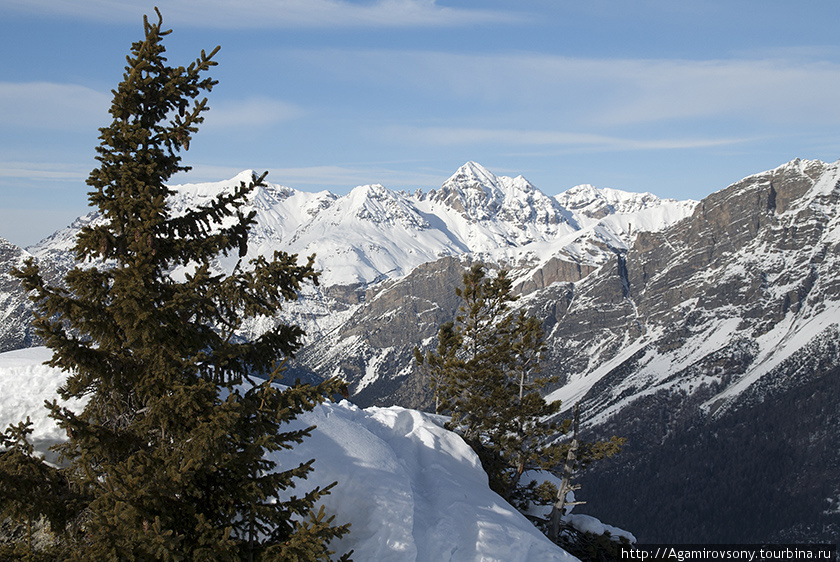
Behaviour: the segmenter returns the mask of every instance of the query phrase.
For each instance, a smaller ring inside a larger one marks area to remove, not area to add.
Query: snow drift
[[[293,493],[338,481],[337,485],[323,503],[329,513],[336,515],[336,523],[351,522],[351,533],[331,545],[339,552],[354,550],[354,560],[386,562],[496,561],[513,562],[544,562],[577,560],[544,537],[529,521],[490,489],[475,453],[455,434],[443,428],[440,417],[398,407],[361,409],[346,401],[323,404],[294,422],[295,427],[317,426],[311,437],[291,451],[276,453],[274,458],[282,468],[315,458],[314,472]],[[64,436],[47,415],[43,400],[52,400],[66,374],[42,364],[52,353],[44,348],[32,348],[0,354],[0,428],[30,417],[34,425],[32,439],[40,453]],[[79,401],[67,406],[81,408]]]

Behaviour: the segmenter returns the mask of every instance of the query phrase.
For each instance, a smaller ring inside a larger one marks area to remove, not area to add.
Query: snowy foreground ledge
[[[348,402],[323,404],[297,421],[294,427],[316,425],[311,437],[291,451],[274,455],[283,468],[315,458],[314,471],[293,493],[300,494],[315,486],[339,482],[323,502],[328,512],[336,515],[336,523],[352,522],[349,535],[330,545],[339,553],[352,549],[357,562],[433,562],[454,561],[545,562],[577,560],[544,537],[526,518],[491,491],[476,455],[457,435],[444,429],[436,416],[397,407],[361,409]],[[66,375],[42,364],[52,353],[41,347],[0,354],[0,429],[30,416],[34,425],[33,441],[40,451],[64,437],[43,408],[44,400],[53,398]]]

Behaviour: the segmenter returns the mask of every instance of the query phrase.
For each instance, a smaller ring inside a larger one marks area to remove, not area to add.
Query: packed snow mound
[[[323,502],[328,510],[336,515],[336,522],[352,522],[350,534],[337,544],[338,553],[352,548],[356,560],[399,561],[558,561],[575,559],[550,542],[522,515],[489,489],[487,479],[474,452],[460,437],[440,426],[441,418],[400,407],[361,409],[345,401],[339,404],[325,404],[301,417],[300,424],[316,425],[317,429],[304,445],[279,456],[278,461],[285,463],[316,459],[314,474],[302,485],[338,483],[333,493]]]
[[[354,550],[354,560],[385,562],[432,562],[455,561],[544,562],[577,560],[544,537],[526,518],[492,492],[476,455],[459,436],[441,427],[442,418],[398,407],[361,409],[345,401],[324,404],[299,418],[291,427],[317,426],[310,437],[290,451],[273,454],[281,470],[315,458],[314,471],[291,492],[298,494],[307,489],[339,482],[322,503],[339,524],[351,522],[350,534],[331,544],[338,553]],[[0,354],[0,429],[30,416],[34,425],[33,439],[41,453],[44,446],[63,439],[61,432],[47,416],[43,400],[51,400],[67,376],[59,370],[42,365],[52,352],[41,347]],[[82,403],[76,402],[67,406],[81,409]]]

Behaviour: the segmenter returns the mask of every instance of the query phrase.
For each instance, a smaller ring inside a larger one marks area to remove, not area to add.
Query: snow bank
[[[57,399],[57,389],[66,379],[66,375],[59,370],[42,364],[53,356],[51,350],[41,347],[0,353],[0,432],[4,431],[9,424],[23,421],[29,416],[33,424],[33,432],[29,438],[38,452],[44,454],[48,460],[55,460],[55,455],[48,451],[50,446],[66,439],[66,435],[48,415],[48,411],[44,405],[45,400]],[[83,401],[71,400],[62,405],[79,412],[83,407]]]
[[[397,407],[361,409],[346,401],[322,405],[295,422],[295,427],[318,425],[311,437],[295,449],[274,454],[281,469],[315,458],[315,471],[292,492],[298,494],[315,486],[339,483],[324,500],[327,511],[336,516],[336,523],[351,522],[351,532],[333,545],[339,553],[354,549],[354,560],[385,562],[428,562],[458,561],[541,562],[577,560],[549,541],[523,516],[490,490],[476,455],[457,435],[442,428],[439,417]],[[49,350],[38,348],[0,354],[0,428],[30,416],[35,426],[34,439],[40,451],[64,437],[43,409],[44,399],[52,399],[66,375],[41,364],[51,356]],[[68,406],[82,407],[78,402]]]

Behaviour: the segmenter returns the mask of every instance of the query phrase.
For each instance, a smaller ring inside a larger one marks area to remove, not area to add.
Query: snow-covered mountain
[[[313,340],[332,332],[358,307],[367,292],[387,282],[404,278],[420,266],[447,257],[507,264],[527,287],[546,284],[563,271],[579,277],[608,261],[614,251],[624,251],[639,232],[660,229],[689,215],[697,202],[661,200],[649,194],[642,195],[585,186],[555,197],[547,196],[522,177],[498,177],[475,162],[467,162],[437,189],[412,193],[392,191],[380,185],[360,185],[342,197],[328,192],[309,193],[270,183],[255,190],[245,211],[256,211],[257,222],[249,236],[249,258],[282,250],[304,257],[315,253],[317,267],[322,273],[320,288],[308,288],[303,299],[285,309],[281,319],[301,324]],[[103,219],[94,211],[26,250],[31,254],[65,271],[75,263],[72,250],[77,232],[85,225]],[[175,214],[210,201],[215,196],[251,179],[253,171],[247,170],[228,180],[210,183],[174,185],[175,194],[170,203]],[[232,268],[237,258],[221,259],[217,265],[221,270]],[[261,332],[266,326],[249,325],[245,337]],[[591,209],[604,207],[597,217]],[[561,201],[577,207],[565,208]]]
[[[31,345],[27,338],[27,330],[29,318],[29,304],[17,279],[13,278],[10,273],[13,268],[23,266],[24,260],[31,255],[7,241],[0,238],[0,325],[2,329],[0,333],[0,349],[14,349]]]
[[[309,288],[280,317],[304,326],[310,336],[290,375],[317,378],[338,374],[350,383],[353,401],[361,405],[424,407],[430,403],[428,383],[413,363],[413,348],[433,345],[438,325],[453,318],[459,301],[454,293],[466,265],[475,260],[510,269],[522,306],[541,319],[547,335],[546,369],[564,380],[549,396],[569,406],[581,402],[586,429],[593,434],[626,436],[629,442],[621,456],[586,476],[582,493],[598,515],[634,532],[644,542],[809,541],[840,535],[840,488],[836,476],[840,463],[840,348],[840,163],[795,160],[776,169],[748,177],[701,200],[683,202],[583,185],[551,198],[522,178],[498,177],[475,163],[466,163],[439,188],[411,194],[363,185],[344,196],[306,193],[273,184],[256,192],[251,204],[259,216],[249,251],[254,254],[282,249],[305,256],[314,253],[324,274],[320,288]],[[27,251],[46,261],[69,263],[69,241],[88,216]],[[201,201],[250,177],[247,172],[223,183],[178,186],[173,209]],[[243,336],[253,336],[265,327],[253,324]],[[724,506],[709,517],[709,505]]]
[[[840,165],[796,160],[774,170],[748,177],[679,211],[679,205],[648,204],[643,196],[577,198],[590,188],[577,188],[562,199],[577,231],[531,244],[546,253],[508,245],[490,257],[513,268],[522,297],[517,304],[542,319],[548,337],[545,370],[561,375],[565,382],[548,396],[568,406],[580,402],[590,434],[627,436],[630,442],[622,456],[588,475],[583,486],[593,510],[649,541],[789,541],[824,540],[840,529],[838,470],[840,454],[834,444],[840,435]],[[351,381],[359,403],[422,406],[431,403],[428,383],[413,363],[413,346],[432,346],[438,325],[453,318],[458,302],[454,293],[471,253],[425,263],[406,276],[368,287],[365,298],[342,322],[309,343],[301,354],[297,374],[340,375]],[[779,474],[779,456],[793,476]],[[726,506],[709,517],[710,504]],[[783,508],[794,501],[797,510]],[[659,486],[672,486],[666,495]]]
[[[37,344],[31,332],[31,304],[23,290],[19,280],[11,275],[13,269],[23,267],[26,259],[35,259],[41,268],[41,274],[50,284],[59,284],[65,271],[54,264],[51,260],[34,258],[30,253],[18,247],[4,239],[0,238],[0,351],[32,346]]]
[[[540,246],[539,253],[567,252],[575,259],[594,264],[603,259],[598,250],[589,246],[601,237],[626,246],[635,230],[658,229],[690,213],[695,203],[661,200],[656,197],[588,187],[586,193],[595,201],[609,201],[601,217],[593,218],[590,208],[583,205],[580,212],[565,208],[560,201],[573,201],[580,204],[581,196],[548,197],[522,177],[498,177],[475,162],[467,162],[436,191],[408,193],[392,191],[380,185],[360,185],[342,197],[328,192],[310,193],[272,184],[255,190],[248,209],[257,211],[257,223],[250,235],[249,255],[268,254],[278,249],[305,256],[315,253],[324,286],[347,286],[403,277],[418,266],[445,256],[473,255],[492,261],[539,259],[532,247]],[[171,186],[177,193],[170,202],[175,215],[191,206],[199,205],[251,178],[250,170],[222,182]],[[70,249],[80,227],[99,218],[93,212],[26,250],[37,256],[71,263]],[[597,222],[611,215],[616,220]]]
[[[727,372],[731,380],[702,406],[714,412],[726,407],[750,386],[795,354],[819,334],[838,329],[840,312],[840,165],[796,160],[773,171],[753,176],[703,200],[691,219],[659,232],[645,232],[618,262],[622,293],[620,305],[638,329],[625,331],[618,353],[591,351],[585,372],[570,375],[567,384],[551,396],[569,402],[578,400],[612,370],[643,349],[635,374],[613,390],[615,396],[599,395],[605,406],[597,415],[601,421],[623,406],[612,400],[630,388],[650,392],[687,384],[698,387],[716,382],[715,375],[697,374],[695,379],[675,379],[674,375],[728,346],[741,345],[750,362],[747,373]],[[578,285],[580,296],[567,308],[566,315],[587,315],[609,281],[603,274]]]
[[[565,376],[565,384],[548,396],[569,406],[580,402],[589,431],[604,435],[618,434],[628,438],[628,446],[616,461],[591,473],[582,481],[593,509],[607,519],[633,529],[642,541],[773,542],[834,541],[840,531],[840,513],[835,508],[840,492],[840,451],[835,445],[840,436],[840,163],[796,160],[773,170],[749,177],[703,199],[690,217],[660,231],[639,233],[628,249],[578,283],[558,284],[530,296],[526,305],[545,320],[552,357],[549,368]]]

